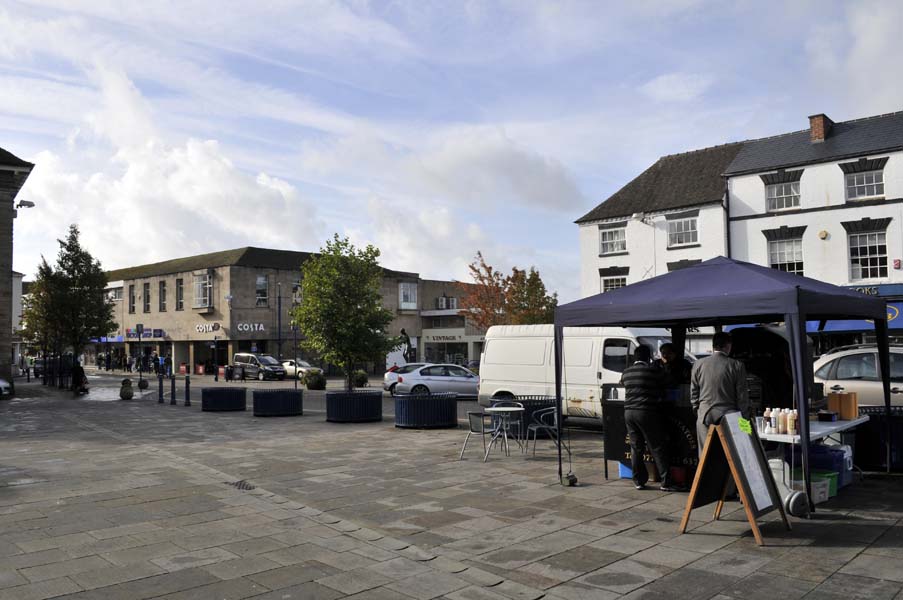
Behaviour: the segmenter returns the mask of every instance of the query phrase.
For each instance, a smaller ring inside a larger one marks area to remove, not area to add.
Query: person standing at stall
[[[719,425],[724,415],[730,412],[740,411],[745,418],[750,418],[746,368],[742,362],[729,357],[731,349],[731,335],[726,332],[718,332],[712,337],[713,354],[698,361],[693,365],[691,375],[691,404],[697,415],[697,432],[700,455],[704,445],[709,425]]]
[[[631,464],[634,486],[639,490],[645,489],[649,476],[644,459],[644,451],[647,446],[661,477],[661,491],[680,491],[672,485],[670,474],[670,459],[668,455],[668,439],[664,406],[665,375],[663,371],[651,363],[651,351],[648,346],[640,345],[636,350],[634,356],[635,362],[624,370],[620,383],[625,387],[624,417],[631,450]]]
[[[669,342],[661,345],[660,350],[660,359],[656,360],[654,364],[663,370],[665,378],[665,384],[666,388],[673,388],[690,382],[690,377],[692,368],[692,364],[683,356],[679,355],[673,344]]]

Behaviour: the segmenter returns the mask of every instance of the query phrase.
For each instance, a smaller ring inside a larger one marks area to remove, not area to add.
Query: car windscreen
[[[261,364],[270,365],[278,365],[280,364],[276,359],[271,356],[267,355],[258,355],[258,360]]]
[[[301,367],[309,368],[313,365],[311,365],[307,362],[302,360],[298,360],[300,361],[297,361],[297,365]]]

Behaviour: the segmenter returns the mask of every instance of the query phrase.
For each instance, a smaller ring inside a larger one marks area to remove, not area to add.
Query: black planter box
[[[253,412],[254,416],[292,416],[302,415],[303,411],[303,390],[283,389],[276,390],[254,390],[252,394],[253,400]]]
[[[457,393],[440,393],[438,394],[412,394],[395,396],[395,426],[401,428],[452,428],[457,427]]]
[[[369,422],[382,420],[382,390],[355,390],[353,391],[328,391],[326,394],[327,422]]]
[[[218,388],[202,388],[201,393],[201,405],[202,411],[242,411],[246,410],[246,388],[242,387],[226,387]]]

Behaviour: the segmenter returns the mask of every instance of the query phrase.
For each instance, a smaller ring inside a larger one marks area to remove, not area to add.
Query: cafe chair
[[[465,439],[460,455],[459,460],[463,460],[465,450],[470,437],[475,434],[481,436],[483,448],[483,455],[486,456],[486,442],[485,435],[493,436],[498,430],[498,423],[494,422],[490,419],[487,421],[490,415],[481,411],[468,411],[467,413],[469,424],[469,430]]]
[[[537,440],[539,432],[545,432],[550,438],[557,448],[558,442],[559,444],[556,408],[555,406],[542,409],[534,412],[532,417],[533,422],[528,425],[527,432],[527,444],[529,444],[531,432],[533,437],[533,456],[535,456]],[[569,454],[569,449],[565,445],[565,449]]]

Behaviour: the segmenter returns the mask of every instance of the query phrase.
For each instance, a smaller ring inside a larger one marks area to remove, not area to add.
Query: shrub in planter
[[[368,374],[364,370],[358,369],[353,372],[352,376],[352,380],[354,387],[364,387],[368,386]]]
[[[325,376],[322,372],[308,371],[302,377],[301,381],[303,385],[305,385],[308,390],[325,390],[327,381]]]

